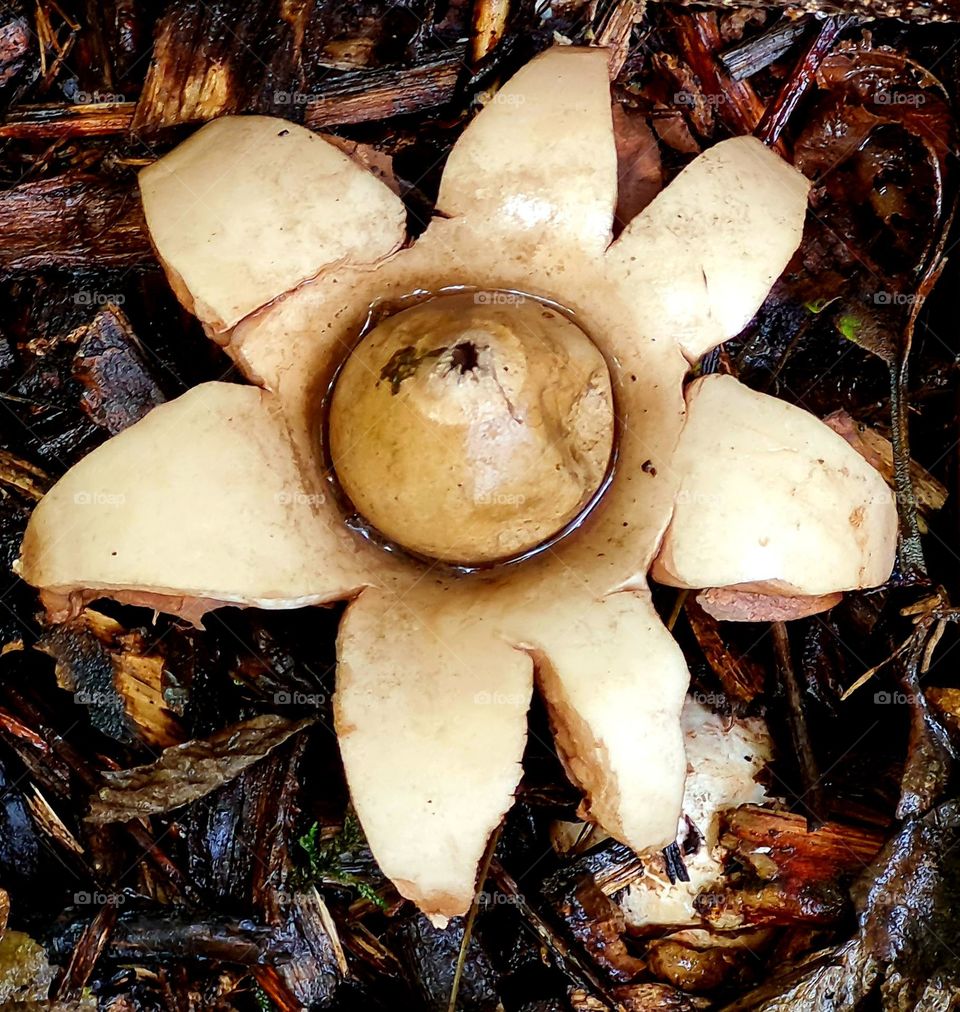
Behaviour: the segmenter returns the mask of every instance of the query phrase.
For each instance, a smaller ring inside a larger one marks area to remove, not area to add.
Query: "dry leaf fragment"
[[[154,763],[126,770],[103,773],[106,784],[92,801],[89,820],[98,824],[124,821],[169,811],[198,800],[231,780],[312,723],[312,719],[291,722],[274,715],[262,715],[226,728],[205,740],[195,739],[165,750]]]

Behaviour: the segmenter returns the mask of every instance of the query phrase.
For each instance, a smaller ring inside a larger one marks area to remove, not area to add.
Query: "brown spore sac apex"
[[[338,482],[358,513],[384,537],[418,555],[464,566],[489,564],[527,553],[566,529],[595,499],[604,482],[613,452],[615,425],[610,376],[602,353],[572,319],[548,303],[515,293],[479,291],[440,295],[390,316],[366,334],[345,363],[332,393],[328,422],[330,455]]]

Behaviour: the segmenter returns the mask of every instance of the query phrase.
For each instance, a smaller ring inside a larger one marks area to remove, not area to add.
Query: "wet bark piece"
[[[836,923],[849,907],[845,892],[833,883],[825,882],[803,883],[795,882],[776,882],[739,889],[720,889],[701,893],[694,902],[695,908],[711,928],[721,931],[731,931],[753,926],[770,925],[794,925],[801,923],[829,925]]]
[[[335,925],[320,893],[314,888],[294,895],[287,909],[287,923],[283,930],[292,957],[277,966],[277,973],[288,989],[305,1008],[323,1008],[330,1002],[343,979],[345,966],[339,961],[342,955]]]
[[[278,93],[290,94],[294,87],[294,71],[299,65],[305,27],[311,16],[313,4],[285,4],[278,0],[243,0],[238,5],[222,0],[208,4],[198,0],[170,5],[158,27],[151,63],[133,121],[134,131],[155,130],[184,123],[210,120],[225,113],[267,111],[277,100]]]
[[[316,130],[337,124],[358,123],[421,112],[444,105],[454,97],[457,82],[464,68],[464,52],[454,52],[405,69],[385,69],[351,73],[325,84],[314,91],[305,106],[304,124]]]
[[[141,207],[134,189],[82,174],[69,173],[19,185],[0,193],[0,234],[4,235],[0,255],[0,271],[27,272],[43,268],[86,268],[129,267],[152,261],[152,255],[146,235]]]
[[[69,108],[59,104],[22,106],[10,111],[0,125],[0,137],[22,140],[64,140],[76,138],[99,137],[125,133],[130,129],[133,119],[135,104],[131,102],[117,102],[78,105]]]
[[[28,889],[35,885],[41,865],[41,840],[34,822],[30,816],[21,791],[2,763],[0,763],[0,873],[6,886],[12,889],[16,887]]]
[[[154,764],[103,774],[107,784],[92,801],[89,819],[95,823],[126,821],[168,811],[195,801],[233,779],[311,723],[310,719],[293,722],[271,715],[265,715],[228,727],[205,740],[193,740],[165,750]]]
[[[389,937],[391,947],[401,961],[404,975],[411,989],[420,999],[422,1009],[446,1009],[450,996],[457,959],[463,936],[463,924],[458,918],[445,930],[434,928],[426,917],[420,916],[394,928]],[[459,987],[457,1008],[467,1012],[492,1012],[497,1006],[497,976],[487,955],[474,936],[468,943],[467,955]]]
[[[743,80],[758,72],[782,57],[809,28],[809,19],[804,18],[796,19],[785,18],[779,21],[762,33],[737,42],[721,52],[718,57],[734,80]]]
[[[245,965],[266,961],[274,962],[288,955],[289,945],[275,930],[257,925],[248,920],[239,921],[229,918],[203,917],[173,910],[157,915],[136,915],[121,920],[116,926],[110,940],[110,954],[125,962],[188,960],[198,957]]]
[[[209,4],[196,0],[171,6],[161,22],[154,49],[154,56],[133,120],[134,131],[152,131],[185,123],[206,121],[228,113],[269,112],[302,121],[314,128],[334,123],[360,122],[420,111],[448,102],[464,65],[465,51],[459,49],[405,68],[364,70],[331,75],[314,56],[335,31],[335,19],[347,16],[320,4],[290,4],[277,0],[246,0],[238,5],[222,1]]]
[[[189,807],[183,819],[187,858],[195,886],[216,905],[239,910],[249,909],[250,900],[268,923],[279,925],[285,916],[280,907],[289,869],[288,854],[297,768],[306,741],[301,735],[291,749],[273,755],[243,771],[237,778]]]
[[[815,831],[808,831],[806,817],[786,812],[776,812],[755,806],[744,806],[726,815],[722,832],[725,842],[741,860],[754,866],[763,877],[793,878],[801,882],[859,873],[875,858],[883,843],[883,834],[876,830],[828,822]]]
[[[143,349],[125,316],[117,307],[111,306],[97,314],[79,338],[73,365],[73,375],[85,388],[81,398],[81,407],[93,421],[113,435],[127,428],[141,418],[151,409],[164,401],[165,397],[150,372]]]
[[[174,714],[166,707],[163,697],[163,672],[165,660],[160,654],[150,651],[137,631],[127,632],[117,621],[90,609],[86,609],[76,619],[48,629],[37,643],[38,649],[55,659],[59,687],[74,693],[76,704],[87,707],[92,725],[108,736],[125,743],[138,738],[152,746],[164,747],[179,743],[185,736]]]
[[[644,964],[627,949],[623,937],[627,928],[622,908],[609,898],[611,893],[643,873],[643,868],[636,856],[622,844],[611,840],[548,876],[541,885],[541,891],[555,913],[576,941],[614,981],[626,982],[637,976]]]
[[[577,884],[575,889],[565,897],[559,909],[572,935],[593,959],[601,967],[616,981],[626,982],[637,976],[643,968],[643,962],[632,955],[627,948],[622,937],[626,929],[623,911],[603,893],[592,877],[585,877]]]
[[[717,619],[703,610],[693,595],[689,595],[684,602],[684,609],[687,619],[708,664],[721,683],[729,702],[735,707],[746,708],[763,692],[766,676],[764,667],[746,655],[725,639]]]

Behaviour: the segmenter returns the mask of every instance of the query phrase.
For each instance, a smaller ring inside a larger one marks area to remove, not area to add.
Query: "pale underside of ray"
[[[600,253],[609,243],[617,191],[617,158],[612,126],[607,53],[601,49],[554,47],[516,72],[472,122],[455,145],[445,165],[437,202],[439,212],[471,223],[476,230],[507,235],[512,243],[520,235],[541,236],[556,246],[571,243],[592,254]]]
[[[721,342],[739,333],[755,314],[801,241],[807,204],[808,180],[753,137],[743,136],[720,142],[698,157],[630,223],[608,252],[609,266],[620,274],[623,284],[643,289],[643,328],[648,337],[662,336],[677,342],[692,363]]]
[[[689,679],[684,656],[652,606],[649,592],[620,592],[596,600],[585,590],[569,590],[543,611],[518,612],[503,618],[515,642],[531,652],[536,664],[538,685],[547,705],[561,757],[573,781],[586,792],[586,814],[613,836],[638,851],[674,842],[686,768],[679,717]]]

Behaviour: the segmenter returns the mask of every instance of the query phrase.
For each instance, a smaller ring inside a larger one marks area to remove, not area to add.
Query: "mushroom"
[[[418,240],[402,248],[403,205],[385,186],[308,130],[266,117],[225,118],[208,125],[140,176],[147,222],[171,284],[256,388],[208,383],[154,411],[71,469],[36,509],[24,542],[19,570],[57,615],[104,594],[193,618],[223,602],[278,608],[350,600],[339,633],[335,718],[350,794],[375,857],[399,889],[439,923],[469,908],[479,860],[519,781],[528,703],[537,677],[567,770],[583,791],[587,815],[637,851],[674,840],[686,768],[679,717],[688,679],[683,655],[653,609],[645,576],[671,520],[685,473],[674,458],[684,424],[683,382],[691,362],[747,324],[801,239],[808,185],[801,175],[752,137],[725,140],[698,157],[612,242],[617,177],[606,51],[556,47],[522,68],[467,128],[447,159],[434,220]]]

